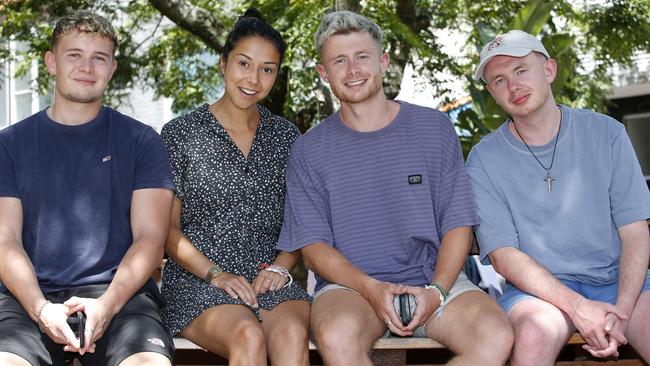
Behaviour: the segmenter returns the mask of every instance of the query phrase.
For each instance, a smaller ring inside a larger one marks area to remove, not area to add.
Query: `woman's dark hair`
[[[281,65],[286,47],[286,44],[279,33],[267,23],[265,21],[261,13],[255,8],[250,8],[238,19],[230,33],[228,35],[220,56],[226,61],[229,54],[241,40],[249,37],[256,36],[263,38],[271,42],[280,54],[280,63]]]

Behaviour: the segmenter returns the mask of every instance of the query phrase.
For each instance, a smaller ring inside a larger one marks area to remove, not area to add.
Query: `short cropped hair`
[[[344,34],[348,34],[356,32],[368,33],[377,43],[381,50],[382,36],[382,32],[379,26],[374,22],[368,18],[359,14],[349,11],[338,11],[328,13],[322,18],[318,29],[314,35],[314,41],[317,49],[320,53],[323,45],[327,39],[334,35]]]
[[[107,38],[112,41],[114,46],[113,56],[118,48],[118,39],[116,31],[110,23],[103,17],[87,10],[76,10],[63,17],[56,23],[51,39],[51,47],[53,51],[56,45],[61,38],[69,33],[77,31],[83,33],[96,33],[103,37]]]

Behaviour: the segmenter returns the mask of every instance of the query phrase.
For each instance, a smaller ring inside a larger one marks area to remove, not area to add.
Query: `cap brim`
[[[502,55],[516,57],[523,57],[534,51],[529,48],[513,47],[503,47],[486,58],[480,62],[474,74],[474,80],[478,81],[482,79],[485,66],[496,56]]]

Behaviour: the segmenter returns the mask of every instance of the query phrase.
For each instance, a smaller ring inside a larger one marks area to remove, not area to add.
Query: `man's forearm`
[[[639,295],[648,271],[648,262],[650,255],[650,235],[648,231],[648,225],[646,221],[640,221],[625,226],[619,229],[619,234],[621,242],[621,251],[619,275],[619,284],[616,305],[627,314],[631,314]]]
[[[448,231],[442,238],[432,283],[438,283],[448,292],[451,288],[456,280],[467,258],[470,247],[471,228],[467,227],[459,227]]]
[[[161,243],[141,242],[135,242],[129,249],[121,262],[111,283],[106,291],[102,296],[114,313],[118,313],[126,303],[149,279],[156,268],[158,267],[163,256],[163,247]]]
[[[561,282],[551,273],[532,258],[518,249],[510,247],[504,247],[496,250],[490,254],[490,259],[497,272],[518,288],[554,305],[566,313],[571,316],[579,304],[584,298],[566,286]]]
[[[0,280],[18,300],[31,317],[36,321],[38,311],[46,301],[39,286],[37,277],[32,263],[22,245],[22,234],[23,218],[22,203],[17,197],[0,197]]]
[[[0,277],[3,283],[21,304],[33,320],[37,321],[37,314],[40,307],[44,304],[45,299],[39,286],[38,281],[31,262],[24,250],[19,249],[14,246],[9,247],[2,245],[0,247],[5,249],[0,257]]]
[[[115,314],[120,311],[126,303],[145,283],[151,276],[155,268],[159,266],[163,255],[165,242],[168,236],[173,198],[171,191],[164,189],[143,189],[134,191],[131,206],[131,227],[133,235],[133,243],[120,263],[113,279],[107,290],[98,300],[103,303]]]
[[[273,264],[281,266],[286,268],[291,271],[298,262],[301,256],[301,251],[297,250],[293,252],[280,251]]]
[[[359,270],[340,253],[335,249],[324,243],[315,243],[303,247],[301,251],[307,267],[319,276],[331,283],[335,283],[352,289],[363,295],[371,284],[376,281],[371,277]]]

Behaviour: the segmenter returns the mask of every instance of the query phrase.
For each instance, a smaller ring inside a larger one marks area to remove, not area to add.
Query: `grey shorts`
[[[159,302],[157,294],[142,290],[132,297],[122,309],[112,320],[104,335],[96,344],[95,353],[86,353],[83,357],[76,353],[64,352],[63,345],[54,343],[50,338],[39,330],[38,326],[29,316],[17,300],[9,293],[0,293],[0,351],[16,354],[34,365],[67,365],[76,357],[85,365],[102,365],[112,366],[118,364],[131,355],[142,352],[154,352],[163,354],[173,361],[174,351],[173,340],[162,324],[159,314]],[[96,298],[103,294],[107,286],[89,286],[45,294],[46,298],[53,302],[60,303],[73,296]]]
[[[483,291],[471,282],[463,271],[461,271],[457,279],[448,293],[448,296],[444,306],[438,308],[434,314],[429,318],[425,324],[419,327],[414,331],[413,336],[414,337],[426,338],[425,328],[428,322],[431,318],[441,316],[445,306],[453,301],[457,297],[465,292],[474,291]],[[314,303],[318,297],[329,291],[340,289],[351,291],[358,294],[356,291],[347,287],[336,284],[327,284],[314,294]],[[390,336],[390,332],[387,331],[383,337],[386,338]]]

